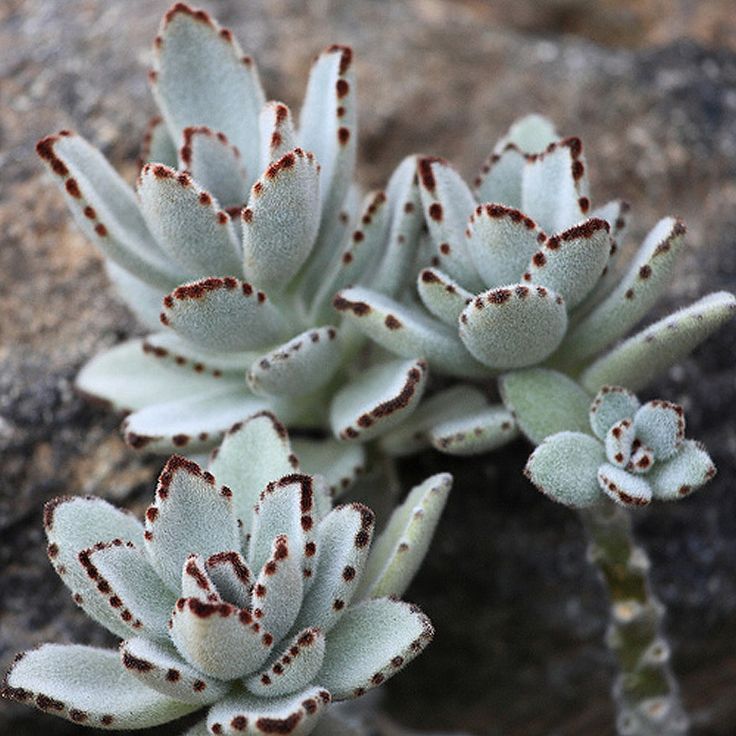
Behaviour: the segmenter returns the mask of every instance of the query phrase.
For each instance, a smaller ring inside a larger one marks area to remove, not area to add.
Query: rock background
[[[418,149],[449,157],[470,177],[513,118],[535,109],[555,118],[561,131],[585,140],[595,202],[622,195],[633,204],[632,244],[663,214],[680,214],[689,224],[689,247],[662,310],[685,304],[709,290],[736,287],[736,18],[731,0],[546,0],[454,0],[310,0],[211,0],[206,5],[257,58],[266,90],[298,109],[310,59],[321,47],[339,41],[355,46],[360,90],[360,181],[379,187],[400,157]],[[0,173],[0,300],[0,450],[0,664],[5,669],[14,652],[45,640],[103,642],[106,636],[79,613],[45,559],[40,507],[51,495],[93,492],[142,509],[162,461],[131,454],[120,441],[116,418],[74,396],[73,377],[86,358],[136,332],[136,324],[107,288],[100,260],[71,224],[61,197],[43,175],[32,146],[42,135],[70,126],[96,142],[132,182],[139,140],[153,106],[144,80],[152,39],[167,0],[5,0],[0,7]],[[428,563],[408,596],[432,615],[439,632],[431,649],[388,687],[387,705],[396,718],[413,727],[460,729],[476,734],[613,734],[608,692],[613,668],[602,642],[607,611],[603,592],[584,559],[585,539],[574,515],[536,494],[519,474],[528,450],[520,441],[505,453],[484,457],[479,466],[427,453],[401,466],[405,483],[444,468],[456,473],[456,486]],[[705,492],[681,503],[638,514],[638,532],[653,557],[656,591],[670,607],[668,626],[683,690],[698,736],[736,733],[736,433],[736,330],[732,323],[646,394],[667,396],[686,405],[690,435],[706,441],[721,471]],[[49,736],[74,733],[80,728],[5,702],[0,709],[0,732],[21,736],[42,730]]]

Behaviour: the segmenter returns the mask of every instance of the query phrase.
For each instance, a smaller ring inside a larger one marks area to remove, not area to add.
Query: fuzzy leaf
[[[598,282],[608,261],[611,248],[610,227],[606,220],[593,218],[586,221],[545,240],[538,251],[532,256],[524,280],[530,283],[545,286],[557,292],[564,298],[568,310],[574,308],[585,298]]]
[[[271,658],[262,672],[247,679],[245,684],[250,692],[263,698],[279,697],[299,690],[308,686],[320,670],[324,658],[325,644],[325,636],[319,628],[307,628],[295,635],[291,641],[276,656]]]
[[[213,382],[213,377],[157,358],[154,351],[145,349],[145,340],[137,339],[125,342],[97,355],[84,366],[76,378],[76,386],[82,393],[109,402],[114,409],[133,411],[144,408],[155,403],[177,400],[182,396],[199,396],[207,394],[218,388],[235,390],[242,386],[242,379],[223,378]]]
[[[104,267],[108,278],[114,288],[115,295],[135,316],[140,323],[148,330],[156,331],[160,329],[160,322],[159,318],[163,291],[150,285],[109,259],[104,259]]]
[[[522,184],[522,210],[534,219],[546,232],[553,233],[564,230],[578,223],[583,219],[589,205],[587,176],[580,138],[571,137],[549,145],[546,150],[529,160],[523,171]]]
[[[190,273],[195,274],[228,275],[240,273],[239,251],[235,234],[229,215],[220,209],[219,203],[188,174],[171,169],[161,164],[146,164],[139,175],[137,190],[142,213],[152,233],[163,250]]]
[[[460,314],[468,303],[472,300],[473,295],[464,289],[451,278],[438,269],[429,268],[421,271],[417,281],[417,290],[422,301],[428,310],[443,322],[454,327],[457,323]]]
[[[356,592],[367,561],[374,529],[375,519],[373,512],[362,504],[355,503],[350,505],[336,507],[322,521],[317,530],[317,543],[318,557],[312,586],[306,594],[294,628],[298,629],[308,626],[316,626],[326,633],[330,631],[345,613]]]
[[[656,464],[647,477],[651,485],[654,497],[665,501],[678,499],[688,495],[703,485],[715,476],[716,469],[708,453],[700,443],[690,440],[684,440],[674,455],[666,461]]]
[[[460,337],[467,348],[477,359],[490,368],[497,369],[520,368],[543,361],[559,346],[567,326],[567,316],[563,298],[545,287],[531,287],[519,285],[499,288],[482,293],[466,306],[460,317]]]
[[[376,598],[386,596],[402,596],[419,569],[429,548],[452,486],[452,476],[446,472],[431,477],[412,489],[403,503],[395,508],[386,527],[377,538],[372,548],[357,598]]]
[[[284,334],[285,327],[283,318],[264,293],[253,288],[250,284],[231,277],[219,278],[208,278],[180,286],[164,299],[164,310],[161,317],[162,323],[171,328],[180,336],[203,348],[223,352],[241,351],[261,348],[277,342]]]
[[[203,602],[219,602],[223,600],[210,577],[201,555],[197,554],[190,554],[186,559],[181,572],[181,597],[188,598],[196,598]]]
[[[650,231],[630,267],[613,292],[572,330],[565,341],[562,351],[565,362],[571,365],[596,353],[632,328],[657,301],[666,288],[670,285],[677,256],[684,243],[685,226],[682,222],[673,218],[664,218]]]
[[[645,445],[640,445],[633,451],[630,461],[625,468],[629,472],[639,474],[647,473],[654,463],[655,459],[653,450]]]
[[[606,460],[604,451],[600,442],[591,436],[577,432],[563,431],[548,437],[530,454],[524,473],[538,489],[553,500],[573,508],[585,508],[596,504],[601,497],[598,481],[598,468]]]
[[[286,428],[272,413],[263,411],[253,415],[229,430],[220,446],[213,454],[209,469],[219,483],[226,485],[232,490],[235,513],[247,535],[250,530],[253,511],[263,490],[271,480],[287,475],[297,468],[292,454]]]
[[[503,149],[493,153],[484,163],[481,173],[476,179],[474,183],[477,199],[482,203],[495,203],[514,208],[522,207],[522,182],[523,172],[526,165],[526,158],[516,145],[509,143]]]
[[[259,117],[260,147],[260,171],[265,170],[272,163],[277,161],[289,151],[298,146],[293,124],[291,111],[283,102],[269,101],[264,105]]]
[[[261,357],[252,364],[246,376],[249,388],[257,395],[291,396],[312,393],[327,383],[338,369],[342,361],[342,345],[338,329],[331,326],[324,326],[306,331]]]
[[[163,20],[154,58],[154,75],[152,79],[152,91],[174,139],[178,140],[183,129],[188,126],[205,125],[217,131],[222,131],[240,151],[247,171],[252,175],[258,170],[259,156],[257,141],[258,117],[265,100],[257,70],[251,58],[243,55],[242,49],[229,31],[222,28],[203,11],[195,11],[178,2],[167,12]]]
[[[218,592],[223,599],[232,603],[240,608],[244,608],[250,605],[251,599],[250,591],[253,584],[253,576],[243,557],[239,552],[233,550],[218,553],[209,557],[205,564],[207,574],[216,587]]]
[[[299,121],[299,136],[305,149],[313,152],[321,165],[321,197],[324,222],[323,234],[332,226],[352,180],[356,154],[357,122],[355,102],[355,77],[352,62],[352,48],[334,45],[323,51],[312,66]]]
[[[107,542],[117,538],[139,545],[143,545],[143,527],[132,514],[120,510],[103,500],[95,497],[64,497],[50,500],[44,507],[44,524],[48,543],[48,552],[52,565],[75,596],[75,602],[93,619],[118,636],[124,638],[131,632],[119,615],[100,594],[95,583],[79,563],[79,554],[99,542]]]
[[[222,207],[226,208],[243,205],[247,199],[248,192],[246,172],[241,161],[240,151],[230,143],[225,134],[205,126],[191,126],[183,129],[183,142],[179,154],[179,169],[188,171],[201,189],[213,195]]]
[[[552,370],[541,368],[532,368],[521,371],[516,371],[505,374],[499,379],[499,386],[504,403],[514,416],[519,428],[529,440],[536,445],[541,443],[545,438],[556,433],[566,431],[582,433],[589,433],[588,414],[590,399],[588,395],[580,386],[567,376]]]
[[[435,256],[438,260],[438,266],[464,286],[471,289],[480,285],[467,247],[464,233],[467,221],[476,205],[473,195],[458,173],[444,159],[428,158],[419,159],[417,165],[422,204],[425,212],[425,219],[435,247]]]
[[[354,325],[362,332],[388,350],[402,357],[409,358],[417,356],[426,358],[430,365],[447,374],[467,378],[488,377],[488,371],[474,360],[457,337],[456,331],[443,323],[429,317],[420,309],[399,302],[365,287],[354,287],[340,292],[335,298],[333,304],[349,323]]]
[[[359,444],[349,444],[337,442],[331,439],[317,440],[300,438],[292,440],[292,445],[294,452],[298,458],[300,468],[305,472],[312,475],[321,474],[328,484],[331,495],[335,497],[346,491],[355,482],[356,478],[366,470],[367,462],[365,448]]]
[[[466,415],[480,411],[488,406],[488,401],[481,391],[472,386],[460,384],[436,393],[427,399],[422,401],[418,409],[405,421],[395,429],[381,436],[379,442],[381,449],[389,455],[394,457],[412,454],[430,445],[426,432],[433,426],[454,419],[460,419]]]
[[[603,386],[598,392],[590,406],[589,417],[589,422],[594,434],[603,441],[612,427],[621,420],[632,419],[640,406],[638,398],[629,390],[620,386]]]
[[[413,412],[421,399],[427,381],[427,363],[422,360],[393,361],[368,368],[353,381],[340,389],[334,397],[330,409],[330,423],[335,436],[343,440],[367,440],[398,424]]]
[[[270,555],[260,572],[255,584],[253,595],[254,614],[265,631],[270,632],[277,641],[287,633],[296,619],[302,601],[303,585],[303,551],[297,544],[291,543],[286,535],[279,535],[274,538]],[[301,544],[303,535],[300,534],[295,542]]]
[[[180,598],[173,611],[172,618],[171,637],[178,651],[187,661],[206,674],[217,679],[228,680],[240,677],[260,667],[270,654],[274,638],[263,630],[250,613],[228,603],[220,602],[206,603],[197,598]]]
[[[167,639],[167,623],[176,598],[165,586],[142,552],[143,544],[139,550],[132,542],[125,543],[118,537],[112,541],[106,543],[100,542],[79,554],[78,559],[86,574],[96,583],[98,595],[129,628],[128,636],[138,633],[154,639]]]
[[[146,531],[145,546],[151,563],[169,589],[177,594],[180,589],[182,568],[189,555],[198,554],[205,558],[223,550],[238,549],[239,539],[231,492],[227,487],[217,487],[212,475],[202,470],[197,464],[178,456],[172,456],[159,477],[155,501],[146,512]]]
[[[289,734],[289,736],[305,736],[313,731],[316,723],[331,700],[330,693],[319,686],[315,686],[309,689],[293,694],[268,699],[243,692],[237,692],[222,700],[212,707],[207,717],[208,733],[228,736],[263,736],[263,734]]]
[[[634,418],[636,437],[653,451],[655,460],[665,460],[673,455],[685,437],[685,423],[683,407],[668,401],[655,400],[646,403],[638,410]]]
[[[46,644],[17,658],[8,675],[4,695],[20,701],[32,701],[40,709],[82,725],[108,729],[139,729],[159,725],[195,710],[197,706],[174,700],[151,689],[129,674],[122,666],[116,651],[77,645]]]
[[[502,406],[492,406],[475,413],[444,421],[431,427],[428,433],[430,441],[435,448],[446,454],[464,456],[479,454],[496,449],[515,439],[518,434],[513,415]]]
[[[540,247],[540,243],[545,241],[546,236],[533,220],[518,210],[493,203],[477,207],[470,216],[467,238],[467,246],[472,260],[486,287],[495,287],[518,282],[528,265],[532,256]]]
[[[510,143],[514,144],[522,151],[530,154],[541,153],[552,143],[560,139],[552,121],[541,115],[533,113],[520,118],[511,125],[508,132],[499,142],[499,146],[504,146]]]
[[[581,382],[588,390],[593,391],[608,383],[621,383],[636,391],[643,388],[668,368],[681,360],[736,313],[736,298],[728,292],[715,292],[653,324],[613,349],[588,367],[581,376]]]
[[[78,135],[64,131],[60,134],[42,139],[36,146],[37,152],[57,179],[76,222],[86,237],[92,241],[105,256],[153,287],[166,290],[181,279],[183,274],[172,266],[151,235],[141,214],[133,192],[114,170],[99,151]]]
[[[148,687],[162,694],[179,701],[197,706],[207,705],[218,700],[226,694],[229,688],[227,684],[205,675],[182,659],[171,645],[159,643],[143,638],[133,638],[121,643],[120,653],[123,666],[132,675]]]
[[[126,443],[136,449],[158,452],[169,452],[186,447],[189,453],[212,447],[233,424],[267,408],[264,400],[254,397],[247,392],[244,386],[240,388],[226,388],[227,384],[212,383],[208,393],[202,393],[148,406],[128,416],[122,425]]]
[[[650,485],[643,477],[634,475],[620,468],[608,463],[603,463],[598,470],[598,482],[601,489],[616,503],[623,506],[641,506],[646,505],[651,501],[652,493]]]
[[[140,154],[140,160],[141,166],[150,161],[159,162],[171,167],[177,167],[178,155],[175,143],[172,139],[162,116],[155,116],[149,120]]]
[[[626,468],[632,458],[632,447],[636,434],[633,422],[629,417],[620,420],[613,424],[605,435],[605,440],[604,444],[608,460],[611,464],[621,468]]]
[[[356,697],[377,686],[396,673],[421,652],[432,639],[434,631],[429,620],[417,607],[402,601],[384,598],[365,601],[350,608],[328,637],[324,663],[318,678],[332,694],[334,701]]]
[[[247,207],[242,212],[244,267],[245,274],[262,287],[283,291],[309,256],[320,224],[319,200],[320,182],[319,167],[313,153],[306,153],[300,148],[295,148],[270,165],[252,188]]]

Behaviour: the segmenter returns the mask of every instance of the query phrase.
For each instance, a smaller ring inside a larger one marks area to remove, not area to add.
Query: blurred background
[[[631,248],[662,215],[679,214],[689,226],[689,245],[660,314],[712,290],[736,288],[736,8],[733,0],[405,0],[213,0],[203,3],[257,60],[267,94],[298,108],[312,57],[334,41],[354,45],[359,83],[360,183],[380,187],[403,155],[418,151],[446,156],[471,179],[496,140],[516,117],[536,110],[552,117],[562,134],[582,136],[596,204],[618,195],[632,203]],[[72,379],[85,359],[138,331],[133,318],[112,299],[97,254],[78,234],[55,187],[44,177],[32,147],[38,138],[67,126],[98,144],[131,183],[144,126],[155,110],[145,82],[152,41],[168,0],[4,0],[0,5],[0,453],[0,666],[5,669],[15,652],[46,640],[103,643],[106,635],[79,612],[46,560],[41,520],[41,504],[54,495],[93,492],[140,509],[148,502],[162,460],[127,451],[118,434],[119,419],[75,396]],[[397,720],[413,728],[460,730],[479,735],[612,735],[609,689],[614,668],[603,644],[607,612],[603,590],[585,560],[585,540],[576,516],[535,492],[519,473],[530,448],[520,441],[507,450],[471,463],[426,453],[400,466],[404,485],[444,468],[456,474],[456,486],[427,563],[408,595],[431,615],[439,633],[429,650],[386,688],[386,706]],[[705,441],[721,472],[703,492],[683,502],[637,513],[637,533],[653,557],[656,592],[669,607],[667,629],[674,647],[674,662],[697,736],[736,734],[736,370],[736,324],[730,324],[642,397],[663,396],[686,406],[689,436]],[[0,733],[16,735],[92,732],[5,702],[0,709]]]

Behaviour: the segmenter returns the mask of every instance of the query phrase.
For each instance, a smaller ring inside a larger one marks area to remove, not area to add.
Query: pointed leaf
[[[138,180],[137,189],[142,213],[150,230],[163,250],[176,262],[182,264],[188,273],[197,274],[227,275],[240,273],[239,253],[235,234],[228,214],[221,210],[219,203],[188,174],[156,163],[144,165]]]
[[[220,699],[226,694],[229,688],[227,684],[205,675],[182,659],[171,645],[151,641],[144,638],[132,638],[122,643],[120,649],[122,664],[127,671],[145,685],[162,694],[179,701],[197,706],[207,705]]]
[[[493,369],[521,368],[543,361],[560,345],[567,326],[567,316],[563,298],[545,287],[530,287],[520,284],[488,291],[479,295],[465,308],[460,317],[460,337],[467,348],[478,360]]]
[[[175,719],[195,710],[197,706],[178,701],[156,692],[140,682],[126,671],[121,664],[117,652],[80,645],[45,644],[37,649],[19,655],[8,674],[3,695],[21,702],[32,702],[40,709],[82,725],[110,729],[137,729],[155,726]]]
[[[181,574],[181,597],[188,598],[196,598],[203,602],[219,603],[223,600],[210,577],[201,554],[192,553],[186,558]]]
[[[417,356],[426,358],[430,365],[442,373],[467,378],[488,377],[488,371],[474,360],[457,337],[456,330],[433,318],[415,307],[401,303],[365,287],[356,287],[340,291],[333,301],[334,306],[349,323],[353,324],[362,332],[388,350],[402,357],[409,358]]]
[[[247,207],[242,212],[244,267],[246,275],[265,288],[284,289],[299,270],[310,254],[320,223],[319,203],[320,177],[319,166],[312,153],[306,153],[300,148],[295,148],[270,165],[252,188]]]
[[[368,440],[399,423],[413,412],[422,397],[427,379],[427,363],[422,360],[393,361],[369,368],[355,380],[345,386],[334,396],[330,409],[330,421],[334,435],[343,440]]]
[[[638,411],[634,418],[636,437],[653,451],[655,460],[665,460],[673,455],[684,439],[685,435],[685,421],[683,408],[679,405],[668,401],[656,400],[645,403]]]
[[[112,408],[127,411],[134,411],[156,403],[175,400],[183,396],[193,396],[207,394],[218,388],[235,390],[242,385],[242,379],[237,380],[222,378],[215,380],[213,376],[157,358],[154,350],[145,350],[146,340],[134,339],[123,343],[98,354],[82,368],[76,379],[76,386],[83,393],[110,403]]]
[[[454,480],[450,474],[444,473],[430,477],[411,490],[404,502],[395,508],[386,527],[378,537],[372,547],[367,566],[360,585],[359,598],[376,598],[384,596],[401,596],[408,587],[421,565],[428,550]]]
[[[269,662],[262,672],[251,677],[245,683],[249,691],[258,696],[265,698],[278,697],[292,693],[308,686],[320,670],[324,658],[325,636],[319,628],[307,628],[297,634],[279,654]]]
[[[192,554],[198,554],[205,558],[223,550],[237,549],[239,545],[238,531],[232,503],[232,492],[226,487],[216,487],[214,477],[194,463],[179,456],[172,456],[159,477],[155,500],[146,513],[145,545],[151,563],[169,589],[176,593],[180,590],[182,570],[185,560]]]
[[[664,371],[684,358],[699,344],[736,313],[736,298],[728,292],[716,292],[658,321],[616,347],[593,363],[582,373],[581,382],[588,390],[593,391],[608,383],[622,383],[636,391],[643,388]]]
[[[457,172],[443,159],[428,157],[418,160],[418,171],[421,197],[425,215],[425,219],[435,246],[436,265],[467,288],[474,288],[480,284],[466,244],[465,231],[467,221],[476,206],[475,200],[470,190]]]
[[[169,452],[186,447],[189,453],[211,448],[235,422],[240,421],[266,408],[264,400],[251,396],[243,386],[239,388],[226,388],[227,384],[221,384],[213,381],[209,391],[145,407],[128,416],[122,426],[126,443],[133,448],[156,452]]]
[[[547,437],[534,451],[529,458],[524,471],[528,479],[543,493],[553,500],[573,508],[583,508],[595,505],[602,498],[598,482],[598,469],[606,460],[603,446],[597,439],[582,433],[564,431]]]
[[[682,222],[673,218],[664,218],[650,231],[628,270],[613,292],[572,330],[565,341],[563,357],[566,363],[573,364],[594,354],[625,333],[638,322],[655,303],[670,284],[673,275],[676,258],[684,243],[685,226]]]
[[[342,358],[342,344],[338,329],[330,325],[305,331],[263,356],[252,364],[246,376],[249,388],[257,395],[266,396],[282,396],[303,395],[315,391],[327,383],[341,366]]]
[[[554,233],[568,228],[582,221],[589,207],[589,198],[587,176],[580,138],[571,137],[549,145],[544,152],[530,158],[523,171],[522,186],[522,210],[532,217],[546,232]]]
[[[268,101],[262,109],[259,118],[260,146],[260,171],[267,169],[270,164],[280,159],[284,155],[298,146],[290,109],[284,103],[275,101]]]
[[[242,154],[246,170],[251,176],[259,169],[258,137],[258,116],[265,100],[257,70],[251,58],[245,55],[229,30],[221,28],[205,11],[191,9],[182,3],[177,3],[165,14],[156,44],[152,82],[152,91],[174,139],[179,140],[183,128],[201,124],[224,133]]]
[[[657,463],[647,477],[651,485],[654,497],[660,500],[675,500],[688,495],[699,488],[716,475],[716,469],[704,446],[697,442],[690,440],[685,440],[680,446],[675,455],[665,462]]]
[[[552,121],[541,115],[533,113],[516,120],[510,127],[508,133],[499,141],[499,146],[504,146],[510,143],[514,144],[522,151],[529,154],[540,153],[546,149],[550,144],[558,140],[559,136]]]
[[[488,406],[488,401],[481,391],[472,386],[460,384],[434,394],[421,402],[420,406],[411,416],[395,429],[382,436],[379,441],[380,448],[389,455],[394,457],[412,454],[430,445],[426,432],[430,427],[483,410]]]
[[[479,454],[499,448],[517,437],[518,431],[512,413],[502,406],[492,406],[475,413],[444,421],[431,427],[428,433],[430,441],[435,448],[446,454],[462,456]]]
[[[223,208],[240,207],[246,202],[248,194],[246,172],[242,164],[240,151],[230,143],[225,134],[205,126],[190,126],[183,129],[183,142],[179,152],[179,168],[190,173],[199,187],[212,195]]]
[[[73,593],[75,602],[93,619],[120,637],[128,636],[130,631],[119,615],[99,593],[96,582],[89,577],[79,562],[80,553],[98,543],[119,539],[139,545],[143,544],[143,527],[132,514],[118,509],[98,497],[57,497],[44,506],[44,523],[48,544],[47,552],[53,567]]]
[[[251,600],[250,592],[253,584],[253,576],[242,555],[237,551],[232,550],[216,553],[207,559],[205,565],[207,574],[216,587],[221,598],[241,608],[249,607]]]
[[[317,540],[318,558],[312,586],[306,594],[294,628],[299,629],[308,626],[316,626],[326,633],[330,631],[345,613],[356,592],[367,561],[374,529],[375,519],[373,512],[362,504],[355,503],[348,506],[338,506],[323,519],[317,530]]]
[[[289,734],[289,736],[305,736],[313,731],[316,723],[331,700],[330,693],[318,685],[309,689],[281,697],[265,698],[243,692],[237,692],[222,700],[212,707],[207,717],[208,733],[229,736],[263,736],[263,734]]]
[[[358,476],[365,472],[367,465],[366,451],[362,445],[337,442],[329,438],[324,440],[314,440],[303,438],[299,438],[292,441],[293,450],[298,459],[300,469],[309,474],[323,476],[328,484],[332,497],[338,496],[352,486]]]
[[[620,386],[603,386],[596,395],[590,408],[589,415],[589,421],[594,433],[599,439],[604,440],[612,427],[621,420],[632,419],[640,406],[638,398],[629,390]]]
[[[600,487],[610,499],[622,506],[641,506],[646,505],[651,501],[652,493],[650,485],[643,477],[630,474],[626,471],[609,463],[603,463],[598,470],[598,482]]]
[[[171,294],[164,298],[164,310],[161,317],[162,323],[171,328],[180,336],[203,348],[224,352],[240,351],[261,348],[276,342],[283,336],[285,328],[283,318],[263,292],[255,290],[250,284],[231,277],[204,279],[177,287]]]
[[[273,479],[288,475],[296,469],[296,458],[293,457],[286,428],[272,413],[264,411],[253,415],[230,429],[219,448],[214,451],[209,469],[219,483],[227,485],[232,491],[235,511],[245,533],[251,530],[253,510],[258,502],[260,494]]]
[[[273,540],[271,553],[260,572],[253,590],[253,613],[265,631],[269,631],[278,642],[289,630],[294,622],[301,606],[303,590],[303,551],[295,544],[290,544],[287,535],[278,535]],[[301,533],[296,541],[303,542]]]
[[[519,210],[493,203],[477,207],[471,214],[466,239],[468,250],[475,266],[487,287],[495,287],[518,282],[527,267],[532,256],[546,239],[544,232],[538,227],[534,221]]]
[[[402,601],[385,598],[380,598],[363,602],[350,608],[340,622],[329,634],[323,667],[317,678],[332,692],[333,699],[340,700],[358,696],[382,683],[401,669],[422,651],[432,639],[434,632],[430,621],[417,607]]]
[[[68,131],[63,131],[57,135],[44,138],[36,145],[36,151],[56,177],[76,222],[86,237],[92,241],[104,255],[151,286],[166,290],[181,279],[183,273],[170,263],[151,235],[141,214],[133,192],[113,169],[102,154],[81,137]]]
[[[526,282],[545,286],[554,290],[564,298],[568,309],[574,308],[588,295],[598,282],[608,261],[611,248],[610,227],[606,221],[601,219],[590,219],[546,240],[531,258],[528,269],[523,278]]]
[[[144,137],[140,155],[140,166],[152,161],[162,163],[171,167],[177,167],[178,155],[175,143],[170,136],[168,129],[162,117],[157,115],[150,119]]]
[[[526,437],[536,445],[541,443],[547,436],[563,431],[589,433],[588,414],[590,403],[590,397],[580,386],[566,375],[542,367],[506,373],[499,380],[499,387],[504,403],[514,416],[519,428]]]
[[[224,602],[203,602],[197,598],[179,598],[172,615],[171,637],[179,653],[192,665],[206,674],[217,679],[228,680],[241,677],[261,666],[271,652],[274,638],[260,627],[249,611]]]
[[[417,290],[422,301],[430,312],[445,323],[453,327],[457,325],[460,314],[473,297],[472,293],[465,290],[451,278],[438,269],[429,268],[421,271],[417,281]]]
[[[124,543],[119,537],[109,542],[100,542],[78,554],[78,560],[88,577],[95,582],[99,596],[129,628],[128,636],[138,633],[150,638],[167,639],[167,623],[176,598],[165,586],[142,552],[142,544],[140,549],[130,541]]]
[[[476,197],[480,203],[494,203],[513,208],[521,208],[522,200],[522,182],[523,172],[527,162],[524,154],[514,143],[510,143],[498,151],[494,151],[484,163],[481,172],[474,182]]]

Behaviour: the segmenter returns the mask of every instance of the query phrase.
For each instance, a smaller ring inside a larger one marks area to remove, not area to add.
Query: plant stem
[[[611,618],[606,640],[618,661],[620,672],[614,684],[613,694],[617,709],[617,730],[623,736],[674,736],[687,733],[689,723],[680,698],[678,686],[671,668],[669,647],[661,629],[666,607],[653,595],[649,574],[650,562],[645,550],[635,545],[629,511],[607,501],[580,513],[589,536],[589,559],[599,570],[607,588],[611,604]]]

